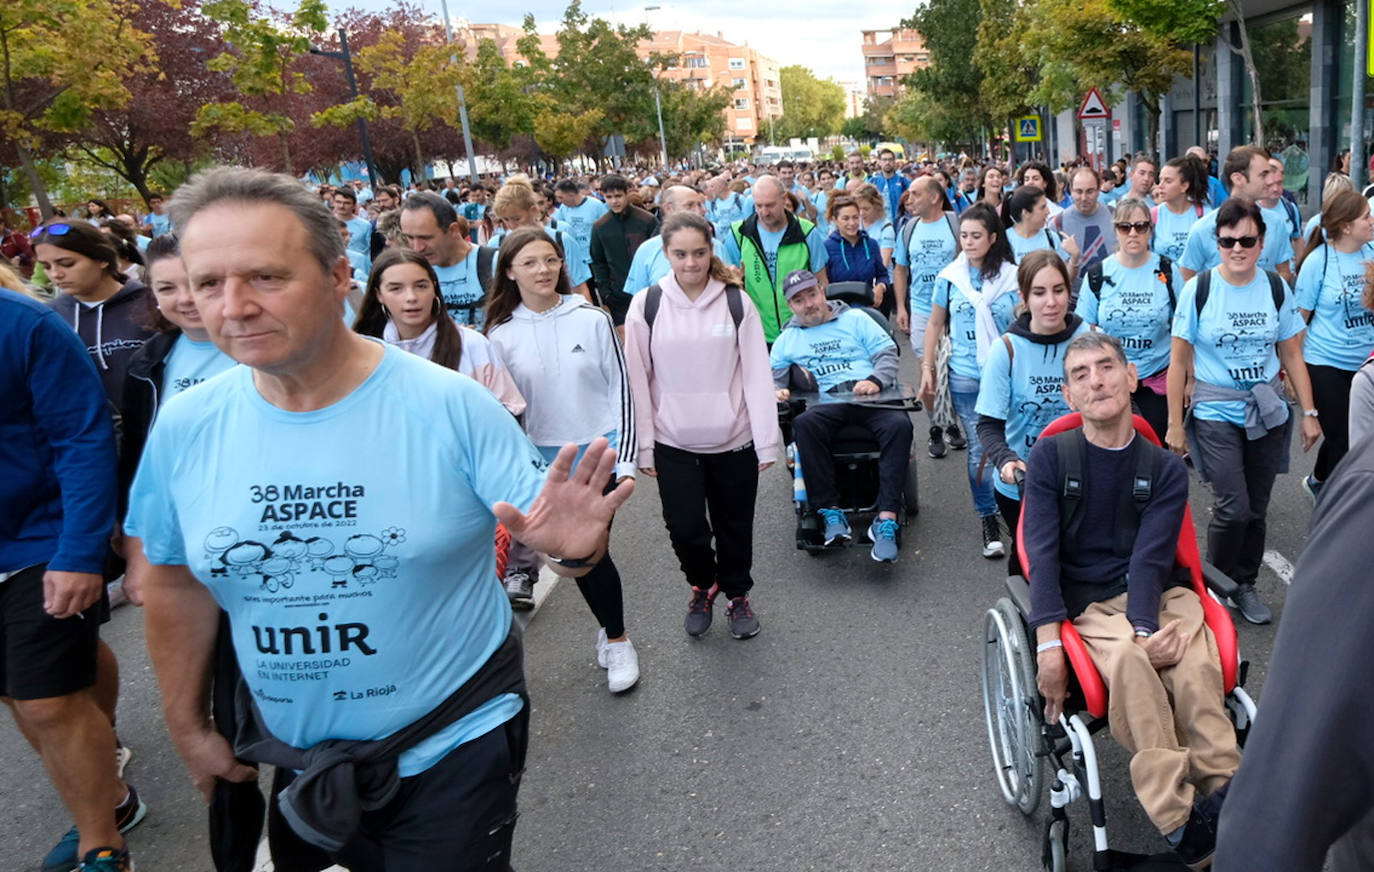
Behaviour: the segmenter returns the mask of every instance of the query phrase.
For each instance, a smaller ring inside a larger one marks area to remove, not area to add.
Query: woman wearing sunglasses
[[[1302,357],[1305,324],[1285,283],[1275,275],[1257,268],[1266,228],[1258,205],[1232,197],[1218,208],[1215,229],[1221,264],[1189,279],[1177,301],[1168,378],[1168,447],[1179,454],[1190,453],[1199,475],[1213,486],[1214,500],[1207,535],[1207,559],[1240,586],[1231,602],[1250,623],[1266,624],[1272,617],[1254,589],[1264,549],[1266,514],[1276,475],[1287,470],[1293,422],[1279,373],[1282,367],[1299,402],[1303,450],[1309,450],[1322,435],[1307,370]],[[1195,383],[1185,417],[1185,386],[1195,378]]]
[[[1299,312],[1309,324],[1303,354],[1324,436],[1312,473],[1304,479],[1303,485],[1314,502],[1328,476],[1349,449],[1348,417],[1351,384],[1356,371],[1374,349],[1374,316],[1360,304],[1364,291],[1366,263],[1374,260],[1374,221],[1368,201],[1352,190],[1343,190],[1324,201],[1320,227],[1313,230],[1299,262],[1296,295]]]
[[[1128,197],[1118,202],[1115,213],[1116,252],[1088,269],[1078,297],[1076,311],[1086,322],[1120,340],[1130,363],[1135,366],[1140,381],[1132,397],[1134,406],[1161,438],[1167,432],[1168,410],[1166,381],[1171,349],[1171,324],[1177,295],[1184,283],[1176,263],[1150,250],[1152,228],[1151,211],[1146,201]]]
[[[137,279],[125,277],[120,271],[118,252],[112,239],[90,224],[78,221],[49,222],[32,233],[36,259],[61,294],[50,305],[78,334],[86,345],[101,377],[108,397],[117,411],[122,411],[123,388],[130,361],[135,353],[154,333],[148,326],[150,303],[147,287]]]

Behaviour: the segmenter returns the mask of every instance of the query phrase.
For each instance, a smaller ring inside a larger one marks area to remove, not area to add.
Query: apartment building
[[[872,96],[896,97],[902,92],[901,80],[915,70],[930,65],[930,55],[919,32],[913,29],[861,30],[867,95]]]

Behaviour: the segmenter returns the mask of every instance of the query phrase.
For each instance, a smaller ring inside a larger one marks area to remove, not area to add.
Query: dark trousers
[[[586,574],[575,579],[578,588],[586,603],[601,627],[605,629],[608,638],[613,639],[625,635],[622,582],[616,566],[608,553]]]
[[[1024,575],[1019,559],[1017,532],[1022,504],[1020,500],[1013,499],[994,489],[994,496],[1000,512],[1009,531],[1009,547],[1007,552],[1008,562],[1008,576],[1020,576]]]
[[[1132,395],[1132,400],[1135,411],[1143,417],[1154,430],[1159,442],[1163,445],[1168,423],[1168,406],[1167,397],[1157,394],[1141,383]]]
[[[704,590],[717,583],[728,599],[746,595],[753,587],[751,574],[753,521],[758,482],[758,461],[752,443],[734,451],[698,454],[655,442],[654,460],[663,514],[670,541],[688,583]]]
[[[438,869],[454,872],[509,872],[512,840],[517,816],[517,794],[524,767],[528,736],[529,704],[510,721],[457,748],[425,772],[402,779],[396,796],[381,808],[363,812],[358,835],[332,859],[354,872],[427,872]],[[278,840],[299,841],[279,811],[274,797],[294,776],[278,769],[269,824],[275,858]]]
[[[1274,483],[1288,447],[1285,426],[1278,427],[1256,440],[1248,440],[1244,428],[1225,422],[1195,420],[1198,447],[1214,493],[1213,512],[1207,534],[1207,560],[1237,583],[1254,585],[1262,561],[1266,532],[1266,515]]]
[[[1314,404],[1320,416],[1323,438],[1316,459],[1312,476],[1318,480],[1324,482],[1349,449],[1348,419],[1349,415],[1349,398],[1354,372],[1333,367],[1307,364]]]
[[[853,404],[834,403],[813,406],[796,419],[794,424],[796,443],[802,458],[804,476],[810,503],[817,508],[838,507],[838,496],[835,485],[834,466],[830,458],[830,446],[833,435],[845,424],[859,424],[874,433],[880,447],[878,467],[879,486],[876,507],[881,512],[898,512],[902,505],[902,495],[913,436],[913,426],[906,412],[889,409],[876,409]]]

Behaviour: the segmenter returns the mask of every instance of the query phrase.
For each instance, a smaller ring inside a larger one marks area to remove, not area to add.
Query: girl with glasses
[[[1207,559],[1240,586],[1230,601],[1250,623],[1267,624],[1272,616],[1254,589],[1264,550],[1267,509],[1277,473],[1287,471],[1293,423],[1279,371],[1283,368],[1300,406],[1303,450],[1309,450],[1322,435],[1307,370],[1302,357],[1305,324],[1283,279],[1257,267],[1267,230],[1259,206],[1252,202],[1230,197],[1217,210],[1216,237],[1221,263],[1190,278],[1177,300],[1167,381],[1168,405],[1167,447],[1179,454],[1189,454],[1201,478],[1212,485],[1214,500],[1207,535]],[[1194,382],[1190,400],[1185,407],[1185,387]]]
[[[608,489],[621,480],[635,477],[637,444],[634,405],[624,357],[610,315],[573,293],[561,252],[542,226],[523,226],[508,234],[502,242],[485,323],[486,334],[505,362],[527,404],[524,425],[530,440],[550,462],[567,442],[579,445],[578,460],[595,437],[604,436],[619,450],[616,471]],[[577,579],[578,587],[599,625],[596,651],[598,663],[608,670],[608,689],[615,694],[630,689],[639,678],[638,656],[626,633],[621,578],[608,551],[591,571]]]
[[[1167,377],[1171,347],[1171,327],[1176,299],[1184,284],[1179,268],[1172,260],[1150,250],[1152,228],[1151,211],[1145,200],[1125,198],[1118,202],[1115,213],[1116,252],[1088,269],[1079,292],[1076,311],[1088,323],[1120,340],[1129,363],[1135,366],[1139,384],[1132,396],[1133,404],[1162,440],[1168,424]]]

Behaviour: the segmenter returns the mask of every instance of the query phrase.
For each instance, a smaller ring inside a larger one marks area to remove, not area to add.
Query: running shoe
[[[639,679],[639,665],[637,653],[631,641],[627,639],[621,642],[611,642],[606,645],[606,666],[608,674],[608,688],[611,693],[621,693],[633,687]]]
[[[1245,620],[1252,624],[1261,625],[1270,623],[1272,619],[1272,614],[1269,608],[1263,603],[1255,589],[1253,584],[1240,584],[1233,596],[1229,598],[1228,603],[1231,607],[1238,609]]]
[[[41,872],[73,872],[78,869],[85,868],[78,857],[79,837],[77,828],[73,825],[42,861]],[[140,798],[132,785],[127,785],[128,793],[125,799],[115,810],[116,824],[121,834],[129,832],[143,820],[147,813],[147,806]],[[101,869],[104,867],[96,866],[88,868]],[[120,867],[109,867],[115,869]]]
[[[932,426],[929,432],[928,453],[931,458],[938,459],[945,457],[949,449],[944,437],[944,433],[943,429],[937,426]]]
[[[1000,524],[996,515],[989,515],[982,518],[982,526],[983,542],[982,555],[989,559],[998,559],[1005,556],[1005,551],[1001,536]]]
[[[116,733],[115,739],[116,743],[115,758],[117,775],[122,781],[125,770],[133,755],[131,750],[124,745]]]
[[[532,609],[534,605],[533,592],[534,581],[530,572],[524,569],[512,568],[507,571],[503,583],[512,608],[523,610]]]
[[[1313,505],[1315,505],[1326,482],[1317,480],[1312,475],[1308,475],[1302,481],[1302,485],[1303,489],[1309,497]]]
[[[875,518],[869,528],[867,534],[872,543],[871,557],[874,561],[891,563],[896,562],[899,549],[897,539],[899,527],[897,521],[893,519]]]
[[[947,429],[947,439],[951,448],[957,451],[966,449],[968,445],[967,440],[962,432],[956,426],[952,426]]]
[[[105,847],[95,849],[87,853],[85,857],[77,868],[83,872],[134,872],[135,868],[131,855],[127,850]]]
[[[822,508],[818,512],[824,522],[823,543],[827,546],[834,544],[844,545],[852,541],[852,534],[850,526],[843,511],[837,508]]]
[[[704,590],[696,586],[691,587],[693,592],[685,622],[685,631],[689,636],[698,637],[705,633],[711,626],[712,620],[713,602],[718,593],[718,585],[713,585],[708,589]]]
[[[596,653],[598,665],[602,668],[607,668],[607,655],[606,650],[608,643],[608,639],[604,627],[598,629],[598,636],[596,644]]]
[[[107,597],[109,609],[113,610],[129,602],[129,600],[124,588],[124,576],[120,577],[106,584]]]
[[[740,596],[730,600],[727,606],[727,617],[732,637],[741,640],[751,638],[759,633],[761,628],[759,620],[753,611],[747,596]]]

